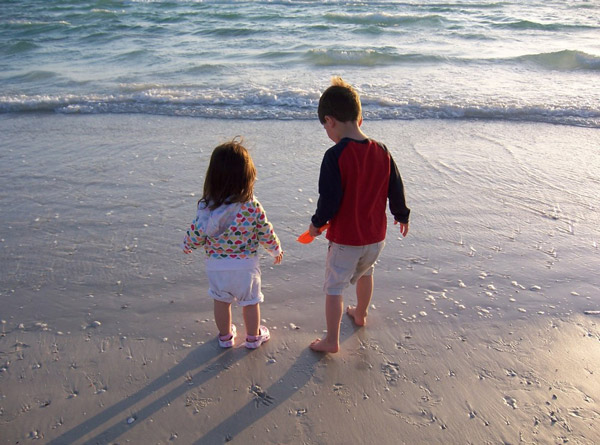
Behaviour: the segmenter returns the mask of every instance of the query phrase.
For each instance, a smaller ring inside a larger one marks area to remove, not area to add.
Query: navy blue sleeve
[[[406,205],[403,183],[397,167],[388,149],[390,157],[390,176],[388,194],[390,212],[392,213],[396,221],[403,223],[408,223],[409,219],[410,210]]]
[[[319,180],[319,197],[315,214],[311,218],[312,224],[317,228],[321,227],[333,218],[339,209],[343,194],[341,179],[341,173],[339,168],[338,159],[339,155],[337,150],[333,150],[337,147],[331,147],[325,154],[321,166]]]

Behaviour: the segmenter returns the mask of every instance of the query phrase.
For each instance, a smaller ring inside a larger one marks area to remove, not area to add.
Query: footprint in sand
[[[392,362],[388,362],[384,364],[383,363],[381,369],[388,384],[395,384],[398,380],[400,376],[400,365]]]
[[[253,385],[249,388],[249,392],[255,396],[254,400],[257,407],[261,404],[267,406],[268,406],[274,403],[274,399],[270,396],[264,391],[262,389],[259,385]]]
[[[349,390],[341,383],[337,383],[333,385],[333,391],[338,397],[340,401],[341,402],[346,405],[350,405],[351,403],[351,394]]]
[[[194,414],[199,413],[201,409],[205,408],[213,402],[211,398],[207,398],[201,397],[199,393],[192,392],[189,396],[186,397],[185,406],[191,408]]]
[[[517,409],[517,400],[512,397],[508,396],[504,396],[504,400],[505,404],[506,404],[514,409]]]

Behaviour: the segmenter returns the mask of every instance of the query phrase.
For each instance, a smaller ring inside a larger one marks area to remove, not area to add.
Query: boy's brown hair
[[[325,116],[330,116],[341,122],[356,121],[360,119],[362,113],[360,97],[354,88],[343,80],[341,77],[336,76],[332,78],[332,84],[321,96],[318,107],[318,114],[319,120],[323,125],[325,122]]]
[[[246,148],[237,139],[217,146],[213,151],[207,171],[204,184],[203,195],[199,202],[203,202],[209,209],[213,210],[224,204],[229,204],[239,202],[243,203],[251,200],[253,196],[253,189],[256,177],[256,169],[252,159]]]

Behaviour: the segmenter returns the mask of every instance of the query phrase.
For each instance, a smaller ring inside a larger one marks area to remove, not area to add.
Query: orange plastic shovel
[[[314,239],[314,237],[310,235],[309,230],[305,231],[305,232],[298,236],[297,241],[303,244],[307,244],[312,242]],[[329,223],[326,223],[326,224],[319,228],[319,234],[326,230],[329,226]]]

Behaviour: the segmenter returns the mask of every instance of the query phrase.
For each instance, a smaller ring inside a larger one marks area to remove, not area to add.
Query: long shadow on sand
[[[324,354],[314,352],[306,348],[301,354],[285,375],[280,378],[275,384],[263,391],[259,390],[255,393],[256,397],[204,435],[194,445],[211,444],[219,444],[229,441],[248,427],[278,407],[306,384],[312,378],[316,364],[324,358]]]
[[[275,409],[306,385],[312,378],[317,365],[326,355],[322,353],[318,353],[306,348],[291,366],[287,373],[280,378],[277,382],[265,390],[256,391],[256,397],[218,425],[201,437],[194,445],[227,443],[254,423]],[[349,329],[342,329],[340,336],[340,344],[342,344],[360,329],[354,325]]]
[[[244,351],[223,350],[211,342],[197,348],[189,354],[178,364],[146,386],[134,394],[118,402],[68,431],[48,443],[52,445],[61,445],[75,442],[112,419],[117,418],[116,423],[92,438],[85,441],[87,443],[109,443],[131,428],[134,424],[130,425],[126,422],[125,417],[130,415],[129,409],[146,398],[189,373],[202,367],[193,377],[190,383],[182,384],[163,396],[153,401],[143,408],[135,411],[135,424],[147,418],[181,395],[215,377],[225,366],[229,366],[245,356]]]
[[[116,417],[116,422],[93,437],[86,439],[84,443],[110,443],[120,436],[192,389],[204,384],[222,371],[248,355],[248,351],[244,348],[221,350],[212,341],[196,349],[174,367],[134,394],[118,402],[49,442],[49,445],[60,445],[76,442]],[[256,389],[256,398],[201,437],[195,444],[220,443],[228,441],[287,400],[312,378],[316,365],[326,356],[321,353],[315,353],[306,347],[284,376],[266,390]],[[162,396],[143,407],[135,410],[135,423],[128,424],[125,418],[130,415],[132,407],[163,388],[194,371],[198,371],[192,377]],[[347,330],[343,329],[341,333],[340,344],[357,332],[357,328]],[[261,409],[256,409],[259,404]]]

